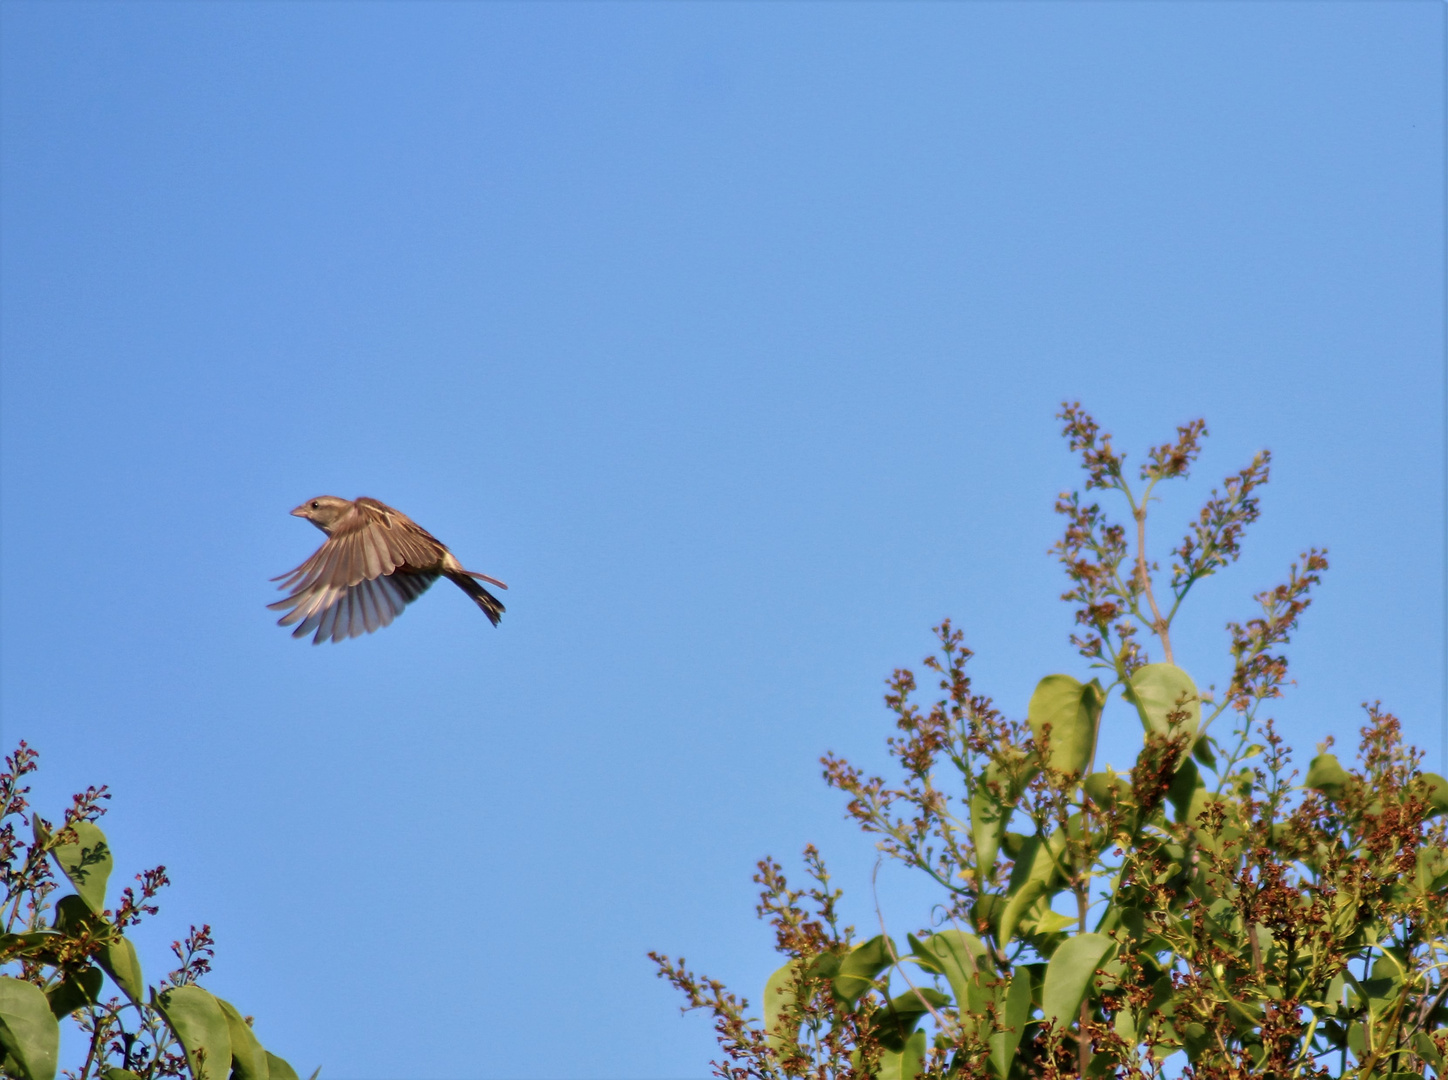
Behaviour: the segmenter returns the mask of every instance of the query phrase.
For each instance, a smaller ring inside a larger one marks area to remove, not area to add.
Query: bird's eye
[[[315,510],[319,508],[319,502],[314,500],[311,504],[311,508]]]

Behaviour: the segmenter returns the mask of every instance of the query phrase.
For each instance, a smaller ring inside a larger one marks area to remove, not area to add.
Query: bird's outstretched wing
[[[375,500],[363,498],[335,524],[329,537],[313,555],[292,571],[275,578],[290,595],[268,607],[287,611],[278,624],[286,626],[298,623],[292,635],[299,638],[315,630],[314,645],[328,639],[337,642],[387,625],[438,578],[447,549],[408,517]]]

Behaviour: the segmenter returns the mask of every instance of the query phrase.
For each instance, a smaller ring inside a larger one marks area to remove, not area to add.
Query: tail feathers
[[[498,625],[505,608],[501,601],[466,573],[455,573],[446,575],[478,605],[494,626]]]
[[[463,569],[462,572],[470,577],[484,581],[497,586],[505,590],[509,589],[507,584],[497,579],[482,573]]]

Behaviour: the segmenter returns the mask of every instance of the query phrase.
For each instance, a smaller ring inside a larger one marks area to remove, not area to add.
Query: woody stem
[[[1161,640],[1165,656],[1165,661],[1169,664],[1173,663],[1173,655],[1168,631],[1169,623],[1162,615],[1154,596],[1145,550],[1146,499],[1143,499],[1142,504],[1134,509],[1133,513],[1137,528],[1136,574],[1140,586],[1148,601],[1153,617],[1151,629]]]

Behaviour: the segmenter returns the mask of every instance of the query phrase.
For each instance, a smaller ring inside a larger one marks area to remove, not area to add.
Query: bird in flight
[[[278,621],[281,626],[297,625],[292,635],[299,638],[314,631],[313,645],[330,638],[335,643],[387,625],[441,576],[449,578],[475,602],[496,626],[506,608],[479,580],[507,589],[503,581],[463,568],[447,547],[407,516],[377,500],[364,496],[352,501],[332,496],[318,496],[293,509],[290,514],[308,520],[329,537],[312,556],[292,571],[274,578],[289,595],[267,607],[288,612]]]

